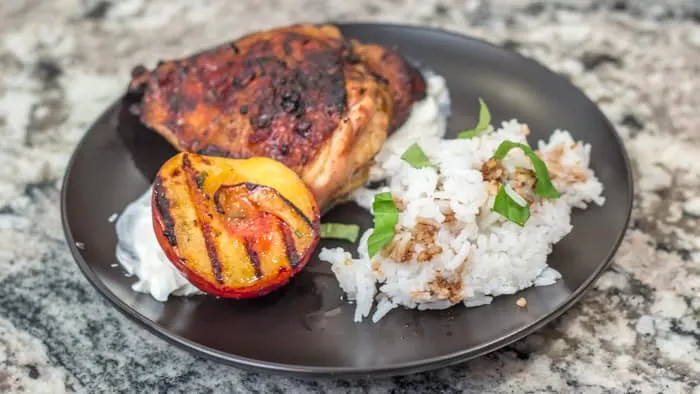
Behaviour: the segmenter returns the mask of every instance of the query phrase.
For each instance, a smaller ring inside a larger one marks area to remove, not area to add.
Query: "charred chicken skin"
[[[372,159],[382,146],[388,134],[406,120],[414,101],[422,99],[425,94],[425,83],[420,73],[394,50],[344,39],[339,30],[332,26],[296,25],[247,35],[229,44],[186,58],[162,62],[151,72],[140,66],[134,70],[129,90],[141,94],[141,120],[181,151],[204,155],[234,158],[266,157],[279,161],[297,173],[313,193],[320,207],[324,210],[364,182]]]

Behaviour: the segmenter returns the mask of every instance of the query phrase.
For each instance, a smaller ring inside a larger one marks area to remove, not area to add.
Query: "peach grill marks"
[[[281,222],[281,230],[283,235],[283,239],[286,247],[286,253],[291,267],[294,269],[297,267],[300,262],[300,257],[297,252],[295,244],[295,237],[286,222]],[[302,218],[307,219],[304,215],[299,212]],[[294,208],[295,208],[292,204],[288,204]],[[308,225],[311,226],[311,224],[307,222]]]
[[[221,205],[219,199],[219,192],[224,188],[246,187],[249,192],[257,192],[270,191],[274,193],[300,217],[309,228],[313,228],[311,220],[304,215],[298,208],[282,195],[273,189],[268,187],[251,183],[239,183],[239,184],[228,186],[222,186],[214,195],[215,204],[218,212],[224,215],[225,211]],[[262,216],[274,216],[280,219],[277,230],[281,233],[285,246],[285,250],[290,267],[294,270],[299,264],[302,258],[298,254],[295,244],[295,237],[288,225],[282,218],[271,213],[266,212],[262,212]],[[249,237],[245,237],[246,249],[250,257],[251,263],[254,267],[258,278],[262,277],[262,273],[260,269],[260,262],[259,257],[255,249],[255,242]],[[253,200],[248,200],[255,209],[262,211],[260,206]]]
[[[246,251],[249,257],[250,262],[254,269],[256,278],[260,279],[263,275],[261,268],[260,260],[258,254],[253,245],[254,241],[247,237],[245,239],[245,245]]]
[[[156,206],[162,218],[163,226],[164,227],[163,234],[168,241],[172,246],[176,246],[177,243],[174,228],[174,222],[170,210],[170,203],[165,194],[165,190],[162,181],[162,177],[157,176],[153,186],[154,190]]]
[[[207,253],[215,280],[220,284],[224,284],[222,265],[216,240],[216,232],[211,225],[212,214],[207,214],[208,218],[202,216],[200,211],[196,209],[196,218],[195,223],[199,223],[199,228],[203,237]],[[154,183],[156,206],[162,218],[164,230],[163,234],[171,245],[176,246],[175,226],[171,211],[171,204],[167,197],[166,189],[159,175]],[[280,221],[275,221],[276,229],[282,236],[289,265],[291,269],[296,269],[301,261],[295,242],[295,236],[287,223],[279,216],[263,211],[255,199],[248,199],[249,203],[263,216],[275,216]],[[251,193],[260,192],[270,192],[274,193],[301,218],[306,226],[313,228],[313,222],[287,199],[275,190],[269,187],[247,182],[231,185],[223,185],[213,194],[214,205],[217,212],[224,216],[226,212],[219,199],[221,191],[229,188],[244,187]],[[184,154],[182,164],[192,198],[199,200],[200,204],[212,198],[203,192],[203,174],[197,172],[192,166],[189,155]],[[249,261],[255,272],[255,277],[259,279],[263,277],[258,247],[253,236],[246,235],[243,239]],[[230,218],[230,220],[247,220],[244,218]]]
[[[213,230],[208,222],[202,220],[197,210],[196,212],[197,220],[198,220],[204,240],[208,258],[209,258],[213,273],[216,280],[219,284],[223,284],[222,265],[218,255],[218,250],[216,245],[216,241],[214,237]],[[192,166],[188,155],[183,155],[183,168],[186,173],[189,185],[190,185],[190,190],[195,190],[195,193],[204,193],[199,190],[201,182],[200,180],[201,174],[196,173]]]
[[[207,223],[201,223],[201,231],[204,238],[207,254],[209,258],[214,276],[219,284],[223,284],[223,278],[221,269],[222,265],[219,259],[218,255],[218,251],[211,226]],[[256,273],[258,271],[256,268]],[[252,255],[251,260],[252,262]]]

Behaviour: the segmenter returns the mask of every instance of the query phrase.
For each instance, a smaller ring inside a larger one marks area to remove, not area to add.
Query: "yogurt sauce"
[[[137,278],[137,282],[131,286],[134,291],[150,294],[155,299],[162,302],[166,301],[170,294],[181,296],[203,293],[189,282],[169,261],[157,240],[153,227],[151,208],[151,187],[142,196],[128,205],[118,219],[116,223],[116,230],[118,241],[116,251],[116,257],[127,272]]]

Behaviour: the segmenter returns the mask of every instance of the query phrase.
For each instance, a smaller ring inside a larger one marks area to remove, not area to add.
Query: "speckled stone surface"
[[[263,392],[471,392],[700,393],[700,163],[700,2],[691,0],[603,0],[540,2],[521,0],[388,0],[328,2],[314,0],[238,1],[166,1],[8,0],[0,3],[0,392],[36,393],[97,392]],[[637,191],[633,221],[613,265],[578,305],[548,327],[509,348],[455,367],[417,375],[377,381],[299,380],[247,373],[196,358],[161,341],[113,310],[80,275],[65,244],[59,220],[58,185],[70,153],[92,120],[122,93],[132,65],[184,54],[255,29],[296,22],[330,20],[392,21],[430,25],[477,36],[517,50],[566,75],[598,103],[623,136],[635,166]]]

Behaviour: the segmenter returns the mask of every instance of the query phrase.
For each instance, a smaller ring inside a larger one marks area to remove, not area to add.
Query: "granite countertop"
[[[700,163],[700,2],[692,0],[559,0],[551,3],[520,0],[365,0],[329,2],[318,0],[210,1],[156,1],[28,0],[0,2],[0,271],[0,392],[52,393],[71,392],[434,392],[629,392],[700,393]],[[330,20],[392,21],[430,25],[473,35],[520,51],[569,77],[599,104],[621,133],[635,166],[637,192],[632,223],[612,266],[578,305],[549,326],[510,347],[462,365],[423,374],[376,381],[300,380],[244,372],[200,359],[171,346],[132,323],[105,302],[80,274],[64,241],[59,214],[59,185],[68,157],[92,120],[123,92],[132,65],[185,54],[255,29],[303,21]]]

